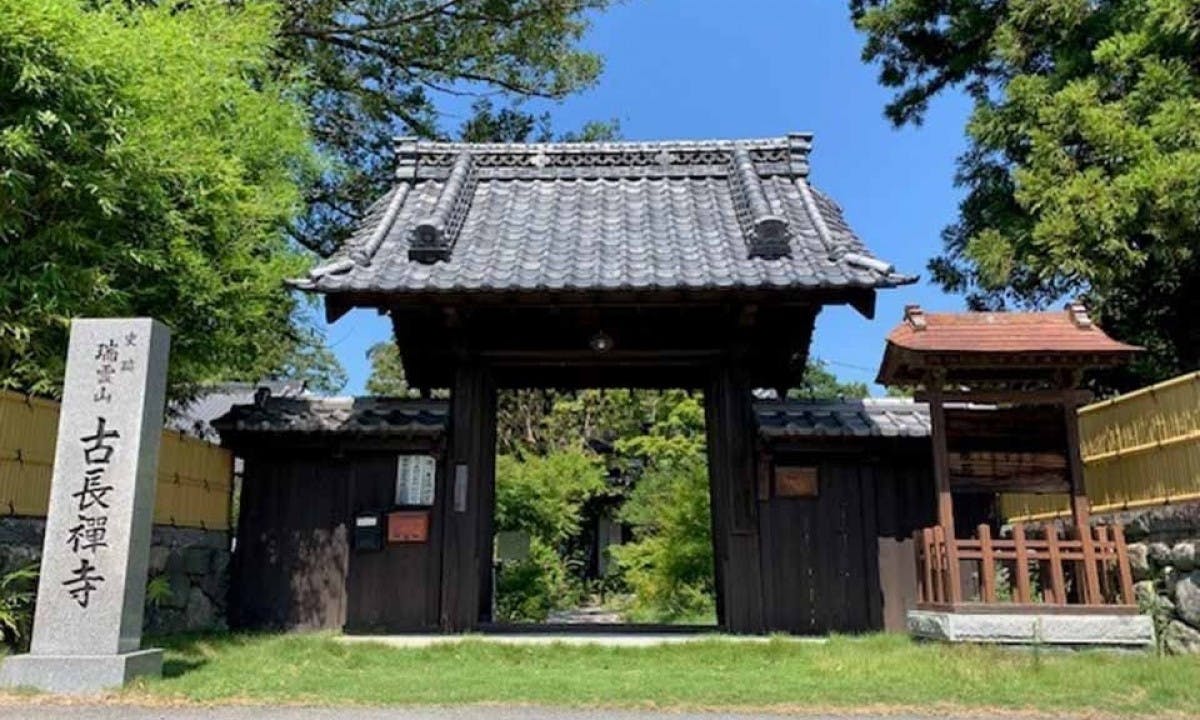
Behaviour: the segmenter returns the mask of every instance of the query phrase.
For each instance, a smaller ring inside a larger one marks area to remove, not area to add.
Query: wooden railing
[[[1122,526],[1118,525],[1095,527],[1074,538],[1059,537],[1059,527],[1052,524],[1033,526],[1013,524],[1010,538],[993,538],[989,525],[979,525],[976,538],[947,541],[942,527],[923,528],[915,533],[918,561],[919,602],[928,605],[956,605],[960,603],[1011,603],[1023,605],[1084,606],[1131,606],[1135,604],[1131,574]],[[952,557],[957,567],[951,567]]]

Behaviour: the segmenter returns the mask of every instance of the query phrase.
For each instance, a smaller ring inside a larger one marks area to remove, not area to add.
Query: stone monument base
[[[19,655],[6,658],[0,666],[0,687],[26,687],[57,694],[90,694],[120,687],[137,676],[162,676],[163,653],[161,649],[144,649],[122,654],[101,656]]]
[[[972,612],[948,612],[915,610],[907,612],[907,624],[910,635],[917,639],[956,642],[1035,646],[1039,645],[1078,648],[1105,647],[1136,649],[1154,648],[1155,636],[1152,619],[1146,615],[1097,611],[1084,614]]]

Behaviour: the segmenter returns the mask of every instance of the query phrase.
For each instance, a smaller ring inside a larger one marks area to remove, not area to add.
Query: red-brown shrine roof
[[[927,313],[915,305],[906,307],[904,320],[889,333],[879,379],[881,383],[911,382],[917,379],[919,367],[932,366],[982,369],[990,366],[1065,367],[1093,367],[1126,361],[1142,348],[1114,340],[1093,322],[1081,304],[1069,304],[1065,310],[1053,312],[985,312]]]
[[[980,352],[1133,352],[1141,348],[1113,340],[1089,319],[1078,306],[1057,312],[990,312],[924,313],[919,307],[911,306],[905,320],[889,333],[886,341],[909,349],[923,351]]]

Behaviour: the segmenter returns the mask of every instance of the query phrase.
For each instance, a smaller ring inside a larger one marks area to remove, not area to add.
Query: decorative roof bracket
[[[761,181],[747,147],[738,145],[732,153],[729,180],[736,204],[738,218],[748,245],[750,258],[776,259],[791,255],[790,241],[791,233],[787,220],[773,212],[761,185]]]
[[[471,153],[464,151],[457,156],[431,214],[415,225],[410,244],[409,259],[417,262],[432,263],[449,259],[455,242],[472,202],[476,180],[474,169],[474,159]]]

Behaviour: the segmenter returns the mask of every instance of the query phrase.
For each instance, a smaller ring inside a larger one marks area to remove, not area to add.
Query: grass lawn
[[[341,644],[327,634],[223,636],[158,640],[168,650],[164,679],[136,683],[124,692],[130,697],[215,702],[402,704],[504,703],[567,706],[628,706],[674,708],[862,708],[1062,710],[1110,715],[1159,714],[1193,716],[1200,706],[1200,659],[1129,654],[1040,652],[914,644],[902,636],[834,637],[827,644],[801,643],[778,639],[763,643],[740,643],[718,640],[643,648],[503,645],[474,641],[416,649],[395,649],[376,644]]]

